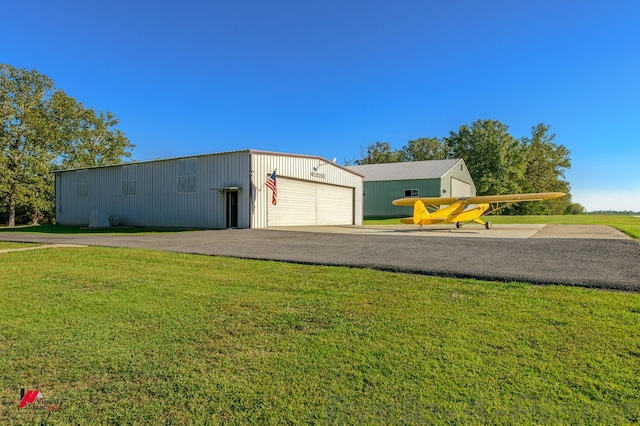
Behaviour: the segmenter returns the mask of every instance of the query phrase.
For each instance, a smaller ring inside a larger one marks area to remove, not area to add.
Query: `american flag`
[[[272,190],[272,204],[275,205],[277,204],[277,193],[276,176],[276,172],[274,169],[274,171],[267,180],[266,182],[266,186]]]

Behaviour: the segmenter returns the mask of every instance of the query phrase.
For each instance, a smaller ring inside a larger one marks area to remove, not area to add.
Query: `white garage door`
[[[457,179],[452,177],[451,180],[451,187],[452,197],[471,197],[471,186],[470,184]]]
[[[349,188],[306,181],[278,177],[277,183],[278,189],[278,196],[277,205],[268,204],[268,227],[281,226],[330,225],[342,225],[353,224],[353,188]]]

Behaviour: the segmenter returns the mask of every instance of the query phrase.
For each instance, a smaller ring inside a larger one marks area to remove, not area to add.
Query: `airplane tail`
[[[425,205],[421,200],[417,200],[414,204],[414,211],[413,220],[414,224],[419,224],[421,223],[423,219],[429,219],[431,216],[427,209]]]

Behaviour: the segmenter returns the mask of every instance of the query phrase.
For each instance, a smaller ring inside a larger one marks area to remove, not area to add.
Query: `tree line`
[[[565,173],[571,166],[569,150],[564,146],[554,142],[555,134],[550,133],[550,126],[541,123],[532,127],[531,136],[517,138],[511,135],[507,126],[499,121],[487,119],[478,119],[470,125],[463,125],[456,131],[451,131],[449,135],[443,138],[433,137],[420,138],[410,141],[400,149],[392,149],[388,142],[376,142],[368,145],[366,152],[361,152],[361,158],[354,162],[359,165],[395,162],[452,159],[464,159],[476,187],[477,195],[485,195],[542,192],[566,192],[568,196],[541,203],[518,203],[505,208],[503,212],[509,214],[573,214],[584,213],[584,207],[571,201],[569,182],[565,181]]]
[[[53,221],[55,217],[54,180],[53,174],[55,170],[118,164],[131,157],[132,144],[122,131],[117,128],[119,120],[113,113],[94,110],[85,106],[56,87],[51,79],[35,70],[19,69],[6,64],[0,64],[0,190],[0,222],[13,226],[17,223],[39,223],[43,221]]]

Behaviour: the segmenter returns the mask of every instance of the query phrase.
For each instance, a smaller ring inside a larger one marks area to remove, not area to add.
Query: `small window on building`
[[[196,158],[191,158],[189,159],[183,159],[178,161],[178,193],[196,193]]]
[[[417,189],[405,189],[404,192],[404,197],[407,198],[414,198],[419,197],[419,190]]]
[[[76,172],[77,188],[77,198],[84,198],[88,197],[88,178],[86,170],[80,170]]]
[[[363,198],[366,198],[366,190],[363,190]]]
[[[122,166],[122,196],[136,196],[136,183],[137,165],[131,165],[129,166]]]

